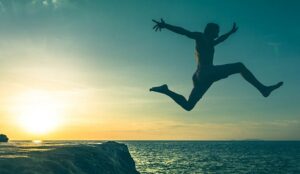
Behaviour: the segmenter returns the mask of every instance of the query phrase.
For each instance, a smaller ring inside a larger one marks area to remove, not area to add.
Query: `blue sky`
[[[300,29],[298,1],[239,1],[235,0],[223,1],[216,0],[208,1],[197,0],[191,1],[175,0],[157,1],[147,1],[129,0],[125,1],[59,0],[32,0],[16,1],[1,0],[0,5],[0,62],[0,104],[1,131],[13,134],[16,139],[33,138],[30,134],[23,135],[22,129],[17,133],[12,133],[14,128],[18,127],[11,118],[10,109],[18,106],[9,99],[16,94],[31,90],[42,90],[68,99],[65,101],[76,101],[62,117],[66,118],[63,128],[42,137],[56,139],[71,139],[80,133],[80,139],[243,139],[251,138],[272,139],[300,139],[298,134],[300,130],[299,89],[300,85],[299,72]],[[216,47],[214,64],[242,62],[266,85],[275,83],[281,80],[285,82],[284,86],[268,98],[264,98],[237,74],[213,85],[192,112],[185,112],[167,97],[147,92],[150,87],[167,83],[171,89],[188,96],[192,87],[191,77],[195,70],[194,41],[168,31],[154,32],[152,19],[164,18],[167,23],[180,26],[192,31],[202,31],[207,22],[217,22],[221,27],[221,34],[231,30],[232,23],[236,21],[239,31],[222,44]]]

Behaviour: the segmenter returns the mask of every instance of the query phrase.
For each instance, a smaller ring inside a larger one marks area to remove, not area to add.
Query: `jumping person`
[[[238,28],[234,22],[232,29],[227,33],[219,37],[219,25],[214,23],[208,23],[205,28],[204,32],[191,32],[183,28],[176,26],[171,25],[166,23],[162,18],[161,21],[152,20],[156,25],[152,28],[156,31],[163,29],[167,29],[178,34],[184,35],[191,39],[195,40],[196,45],[195,49],[197,58],[197,69],[193,76],[193,84],[194,86],[188,99],[188,101],[185,97],[170,90],[166,84],[156,87],[151,88],[150,91],[152,91],[164,94],[171,98],[184,109],[188,111],[192,110],[196,104],[202,97],[212,84],[217,81],[226,78],[231,75],[239,73],[243,78],[257,89],[264,97],[268,97],[272,91],[278,88],[283,85],[283,82],[280,82],[274,85],[266,86],[259,82],[256,78],[247,68],[244,64],[240,62],[236,63],[221,65],[213,65],[214,51],[214,47],[220,43],[226,40],[227,38],[238,30]]]

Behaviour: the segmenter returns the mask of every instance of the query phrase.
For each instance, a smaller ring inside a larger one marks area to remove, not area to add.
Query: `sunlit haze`
[[[14,107],[11,110],[12,116],[17,118],[17,123],[25,129],[23,130],[35,134],[44,134],[54,130],[59,126],[63,117],[64,105],[63,101],[53,95],[49,92],[45,91],[30,91],[15,97],[15,101],[13,103]],[[65,103],[69,101],[64,101]]]

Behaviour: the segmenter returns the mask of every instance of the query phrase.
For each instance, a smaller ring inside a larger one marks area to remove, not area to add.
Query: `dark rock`
[[[51,150],[45,151],[34,151],[26,154],[27,157],[21,158],[4,158],[0,160],[0,174],[4,173],[7,174],[26,174],[33,173],[52,174],[56,173],[61,174],[140,174],[136,169],[134,160],[131,156],[127,147],[125,144],[114,142],[107,142],[102,144],[85,144],[61,146],[55,146],[51,147]]]
[[[8,142],[9,138],[5,135],[4,134],[0,134],[0,142]]]

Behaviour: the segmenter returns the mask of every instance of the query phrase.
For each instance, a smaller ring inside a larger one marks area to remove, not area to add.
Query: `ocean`
[[[130,153],[135,162],[137,170],[142,174],[232,174],[300,174],[300,141],[118,141],[127,145]],[[47,158],[46,154],[55,149],[60,147],[77,146],[92,146],[96,144],[100,144],[104,141],[46,141],[42,142],[22,141],[11,141],[8,143],[0,143],[0,164],[5,161],[12,161],[5,164],[7,174],[12,169],[17,167],[21,160],[15,159],[26,159],[33,160],[33,153],[40,152],[43,158]],[[26,164],[29,168],[28,173],[34,173],[35,166],[30,166],[30,162]],[[69,174],[77,173],[76,171],[67,170],[63,173]],[[97,163],[96,159],[87,159],[92,163]],[[58,160],[52,156],[50,160]],[[73,162],[68,160],[68,164]],[[56,158],[62,158],[60,155]]]
[[[291,174],[300,174],[300,141],[218,141],[159,141],[151,142],[131,142],[127,143],[133,157],[136,162],[137,170],[142,173],[153,174],[207,174]]]

